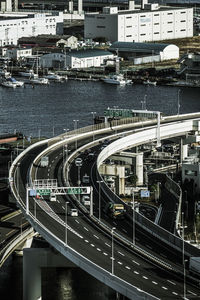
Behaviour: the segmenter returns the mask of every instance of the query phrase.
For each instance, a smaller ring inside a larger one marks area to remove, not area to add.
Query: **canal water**
[[[30,84],[23,88],[11,89],[0,87],[0,133],[5,132],[12,132],[16,130],[20,131],[26,135],[30,135],[36,137],[39,135],[48,137],[62,133],[64,129],[72,129],[74,125],[73,120],[78,120],[78,127],[82,127],[92,123],[93,114],[90,112],[96,112],[97,115],[102,115],[105,108],[115,106],[121,108],[141,109],[142,107],[151,110],[159,110],[168,115],[176,114],[178,110],[178,87],[157,86],[131,85],[122,87],[106,84],[102,82],[68,80],[67,82],[61,83],[53,83],[48,86],[36,86],[33,89]],[[199,93],[200,89],[180,88],[179,96],[180,102],[180,113],[194,112],[199,110]]]
[[[122,87],[118,86],[108,85],[102,82],[68,80],[67,82],[61,83],[53,83],[48,86],[36,86],[33,89],[29,84],[25,88],[9,89],[0,87],[0,133],[10,133],[18,130],[28,137],[40,137],[38,136],[51,137],[63,133],[65,129],[73,129],[75,122],[72,120],[80,120],[77,122],[78,128],[92,124],[93,112],[97,115],[103,115],[104,110],[108,107],[112,107],[136,109],[146,109],[155,111],[159,110],[167,115],[177,114],[178,110],[178,95],[179,93],[180,113],[185,113],[196,112],[200,110],[200,88],[182,88],[163,86],[153,86],[133,85]],[[116,299],[115,293],[110,289],[100,283],[79,269],[50,269],[43,272],[43,300],[67,300],[94,299],[99,300]],[[22,300],[22,258],[13,256],[9,258],[0,271],[0,294],[2,300]]]

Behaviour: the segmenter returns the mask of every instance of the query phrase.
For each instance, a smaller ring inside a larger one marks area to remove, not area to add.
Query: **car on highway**
[[[74,217],[78,216],[78,210],[74,208],[73,207],[70,211],[70,215]]]

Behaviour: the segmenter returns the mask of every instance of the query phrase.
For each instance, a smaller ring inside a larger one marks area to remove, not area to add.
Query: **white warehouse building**
[[[40,59],[39,63],[41,67],[46,68],[64,68],[77,69],[75,68],[82,69],[92,67],[99,67],[108,63],[110,64],[114,64],[114,54],[108,51],[93,49],[90,49],[86,50],[73,50],[66,53],[54,53],[46,54],[40,57]]]
[[[134,61],[134,65],[135,64],[147,63],[155,61],[156,62],[173,59],[178,59],[179,57],[179,48],[175,45],[171,44],[157,43],[147,43],[119,42],[115,42],[110,46],[109,50],[113,53],[118,53],[119,56],[124,58],[130,60]]]
[[[63,12],[54,12],[46,14],[44,13],[25,13],[21,14],[15,13],[4,13],[0,13],[0,46],[11,45],[17,45],[18,39],[25,36],[27,37],[32,36],[36,36],[40,34],[50,34],[54,35],[58,34],[59,35],[63,33]]]
[[[103,13],[87,13],[85,16],[85,27],[84,32],[85,38],[93,39],[99,37],[105,37],[108,41],[137,42],[156,41],[179,38],[192,37],[193,35],[193,8],[160,7],[156,4],[145,4],[143,9],[134,9],[134,5],[130,1],[128,6],[132,9],[126,10],[120,10],[116,7],[103,7]]]

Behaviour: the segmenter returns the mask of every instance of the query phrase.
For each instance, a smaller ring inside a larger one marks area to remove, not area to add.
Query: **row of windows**
[[[160,32],[155,32],[152,34],[156,35],[161,33]],[[144,33],[140,34],[140,36],[145,36],[146,34],[147,33]],[[182,32],[186,31],[186,29],[181,29],[183,30],[179,30]],[[167,33],[173,33],[173,31],[167,31]]]
[[[154,16],[160,16],[160,14],[158,13],[154,14],[152,15]],[[173,12],[168,12],[167,15],[173,15]],[[140,18],[148,17],[146,15],[141,15]],[[187,11],[183,11],[179,13],[184,14],[187,13],[185,12]],[[132,18],[130,17],[125,17],[128,18]]]
[[[51,19],[50,17],[50,19],[46,19],[46,23],[49,22],[53,22],[51,21],[56,22],[55,18]]]

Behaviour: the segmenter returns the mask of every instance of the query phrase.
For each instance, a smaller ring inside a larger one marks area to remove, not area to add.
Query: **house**
[[[78,40],[75,36],[69,35],[51,35],[44,34],[40,35],[31,37],[23,37],[18,40],[18,44],[21,46],[41,47],[42,48],[58,48],[56,47],[63,48],[76,49]]]
[[[173,59],[178,59],[179,57],[179,48],[175,45],[171,44],[157,43],[143,43],[123,42],[115,42],[109,47],[109,51],[115,54],[117,54],[125,59],[132,60],[134,61],[134,64],[139,64],[151,62],[168,60]]]
[[[70,68],[74,69],[76,68],[80,69],[92,67],[99,67],[108,63],[114,64],[114,58],[115,56],[111,52],[102,50],[94,49],[89,49],[87,50],[74,50],[64,53],[52,53],[43,55],[40,59],[40,66],[44,68]]]
[[[129,10],[120,10],[116,7],[104,7],[102,13],[97,12],[93,13],[85,13],[85,20],[84,37],[93,39],[99,37],[103,37],[109,41],[113,42],[117,41],[126,42],[137,42],[158,41],[178,38],[193,37],[193,8],[165,7],[166,6],[159,7],[158,4],[151,4],[147,3],[140,9],[136,9],[134,5],[134,1],[129,1]]]
[[[27,48],[13,47],[9,47],[7,48],[3,48],[2,51],[3,56],[5,56],[9,58],[9,59],[16,60],[16,61],[20,59],[22,59],[26,57],[28,57],[32,55],[32,48]]]

